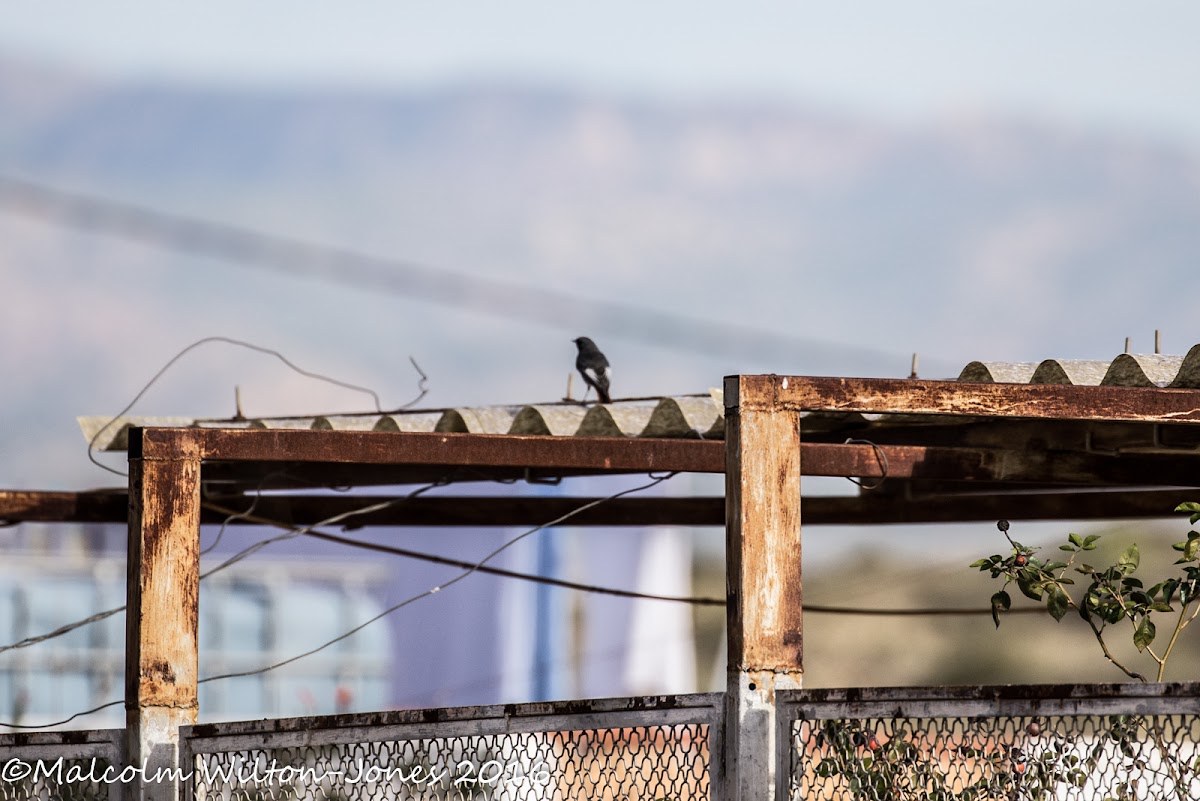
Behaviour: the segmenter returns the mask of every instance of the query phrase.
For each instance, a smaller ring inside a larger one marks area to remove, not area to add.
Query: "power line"
[[[910,359],[907,354],[795,336],[769,330],[511,282],[395,259],[154,209],[93,194],[70,192],[14,177],[0,176],[0,208],[56,225],[108,235],[180,253],[215,258],[298,277],[315,278],[375,291],[381,290],[413,299],[576,332],[582,327],[639,342],[695,353],[733,357],[786,357],[792,363],[814,354],[833,354],[839,358]]]
[[[590,593],[637,599],[684,603],[700,606],[726,606],[725,599],[709,597],[668,596],[620,589],[486,566],[475,568],[480,572],[513,579]],[[990,609],[976,608],[927,608],[853,607],[817,604],[804,604],[802,608],[805,613],[840,615],[879,616],[983,616],[992,614]],[[386,545],[364,541],[314,530],[304,531],[305,536],[356,548],[454,567],[469,568],[477,563]],[[250,522],[292,529],[289,524],[250,514],[240,514],[241,518]],[[1008,612],[1021,614],[1042,612],[1041,608],[1020,608]],[[218,505],[208,504],[209,508],[224,513],[232,511]]]
[[[725,600],[720,598],[670,596],[639,592],[588,584],[561,579],[519,572],[397,547],[379,544],[313,530],[303,532],[306,536],[355,548],[379,552],[432,563],[462,568],[475,568],[480,572],[503,577],[591,593],[636,599],[654,600],[712,606],[725,606]],[[291,525],[259,516],[241,514],[241,518],[250,522],[290,529]],[[224,513],[231,511],[216,504],[207,504],[210,509]]]
[[[122,409],[115,415],[89,439],[87,450],[88,459],[98,467],[120,476],[127,477],[126,473],[103,464],[95,458],[94,447],[99,438],[124,415],[129,412],[160,378],[185,355],[197,348],[210,343],[220,343],[243,348],[275,357],[286,366],[302,376],[366,394],[371,395],[378,414],[384,414],[379,396],[373,389],[356,385],[299,367],[279,351],[239,339],[223,336],[209,336],[197,340],[186,346],[167,361]],[[420,393],[416,398],[394,411],[400,411],[420,401],[427,393],[426,385],[427,377],[410,355],[410,362],[421,377],[418,386]]]
[[[805,613],[859,616],[904,617],[947,616],[978,616],[991,615],[991,609],[969,608],[900,608],[878,607],[874,608],[808,604],[803,604],[801,610]],[[1045,609],[1038,607],[1023,607],[1006,611],[1005,614],[1045,614]]]
[[[587,503],[553,520],[530,529],[508,540],[474,564],[323,534],[318,537],[352,546],[463,567],[463,572],[449,580],[399,602],[362,623],[310,650],[258,669],[217,675],[200,679],[198,683],[263,674],[308,657],[344,640],[390,614],[453,585],[476,572],[485,572],[576,589],[628,597],[711,605],[724,604],[719,599],[685,598],[636,593],[489,568],[486,563],[518,542],[544,529],[564,523],[578,514],[612,500],[649,489],[673,477],[677,473],[669,473],[642,484]],[[273,521],[265,521],[272,525],[288,527],[288,532],[258,542],[201,575],[203,579],[240,561],[274,542],[312,533],[317,526],[331,525],[359,515],[374,512],[408,500],[445,483],[437,482],[417,489],[403,497],[344,512],[308,527],[295,528]],[[990,610],[968,609],[877,609],[808,605],[805,612],[856,615],[909,616],[990,614]],[[31,645],[63,634],[123,610],[123,606],[90,617],[47,634],[0,648],[0,652]],[[33,729],[51,728],[122,703],[118,699],[52,723],[32,725],[0,722],[6,728]],[[237,516],[251,521],[253,506],[245,512],[232,511],[208,504],[221,511],[230,511],[226,524]],[[1010,613],[1042,613],[1041,608],[1013,609]]]
[[[64,725],[80,717],[87,716],[111,707],[124,703],[124,699],[111,701],[91,709],[76,713],[64,719],[52,723],[42,724],[22,724],[0,721],[0,727],[15,729],[23,729],[27,730],[52,728],[58,726]]]
[[[216,573],[226,569],[273,543],[297,537],[316,527],[335,524],[362,514],[367,514],[400,504],[440,486],[444,486],[449,482],[437,481],[420,487],[402,497],[372,504],[363,508],[347,511],[305,527],[301,527],[257,542],[240,551],[222,563],[200,574],[199,579],[203,580]],[[121,605],[65,625],[45,634],[28,637],[16,642],[0,646],[0,653],[32,646],[64,635],[90,624],[107,618],[126,610],[127,605]],[[245,514],[235,512],[225,521],[222,528],[232,520]]]
[[[228,523],[235,519],[286,529],[286,533],[258,541],[222,564],[202,574],[201,579],[226,568],[271,544],[303,535],[356,548],[461,568],[470,568],[488,574],[584,592],[630,598],[685,603],[700,606],[725,606],[723,598],[665,596],[583,583],[508,570],[412,550],[363,541],[318,531],[318,527],[332,524],[352,517],[377,511],[416,496],[448,482],[436,482],[424,486],[404,497],[349,511],[307,527],[295,527],[283,522],[251,514],[258,496],[246,512],[238,512],[208,501],[202,503],[214,511],[227,514],[217,538],[204,552],[212,551]],[[965,607],[915,607],[905,608],[883,607],[854,607],[818,604],[805,604],[802,611],[813,614],[886,617],[991,616],[991,609]],[[47,633],[31,637],[0,647],[0,653],[30,646],[65,635],[77,629],[124,611],[126,607],[122,605],[71,623]],[[1011,609],[1005,614],[1040,614],[1043,610],[1039,607]],[[573,516],[582,510],[577,509],[568,514]]]
[[[649,482],[587,503],[555,519],[525,531],[510,539],[450,580],[403,600],[346,632],[310,650],[259,669],[219,675],[200,679],[199,684],[222,679],[258,675],[287,665],[317,653],[349,637],[388,615],[424,598],[429,597],[461,581],[481,569],[488,561],[527,537],[545,529],[565,522],[578,514],[612,500],[649,489],[673,477],[677,473],[670,473],[654,478]]]

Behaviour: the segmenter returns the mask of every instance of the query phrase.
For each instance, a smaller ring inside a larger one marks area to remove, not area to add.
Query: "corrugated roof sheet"
[[[1143,387],[1200,388],[1200,344],[1193,346],[1184,357],[1155,354],[1122,354],[1109,361],[1067,360],[1047,359],[1039,363],[1008,363],[973,361],[966,366],[957,379],[963,381],[1017,383],[1091,385]]]
[[[239,420],[199,420],[177,417],[78,417],[85,439],[95,438],[96,450],[121,451],[127,449],[127,429],[132,426],[188,426],[334,430],[362,430],[570,436],[605,436],[720,439],[724,437],[724,406],[720,390],[713,389],[708,395],[687,395],[616,402],[609,405],[584,405],[568,402],[514,406],[465,407],[384,414],[357,414]],[[1182,357],[1153,354],[1122,354],[1109,361],[1046,359],[1039,363],[970,362],[961,372],[957,380],[977,382],[1200,388],[1200,343]],[[882,415],[819,413],[805,416],[813,430],[837,430],[858,422],[876,422]],[[892,422],[922,422],[925,418],[893,415]]]
[[[175,417],[78,417],[83,434],[99,450],[120,451],[128,448],[127,431],[131,426],[202,426],[206,427],[335,430],[362,430],[570,436],[606,436],[680,438],[724,438],[724,407],[718,391],[705,396],[679,396],[587,406],[572,403],[538,404],[522,406],[464,407],[433,411],[402,412],[391,414],[364,414],[212,421]]]

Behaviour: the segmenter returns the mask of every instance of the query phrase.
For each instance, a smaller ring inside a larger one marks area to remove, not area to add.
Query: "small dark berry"
[[[1015,557],[1014,564],[1018,567],[1024,567],[1028,562],[1028,556],[1024,554],[1020,554]]]
[[[1026,733],[1032,737],[1038,737],[1040,734],[1040,725],[1035,721],[1031,721],[1026,727]]]
[[[1007,532],[1010,527],[1009,520],[1002,519],[997,522],[997,528],[1002,532]]]

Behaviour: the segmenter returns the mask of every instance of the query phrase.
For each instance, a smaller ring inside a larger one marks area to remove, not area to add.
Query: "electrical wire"
[[[16,642],[0,646],[0,653],[32,646],[42,642],[57,638],[83,627],[125,611],[126,605],[121,606],[103,611],[65,625],[45,634],[28,637]]]
[[[530,529],[510,539],[475,563],[470,563],[358,541],[317,532],[319,538],[350,545],[465,568],[460,574],[445,582],[401,601],[340,635],[310,650],[258,669],[217,675],[200,679],[198,683],[258,675],[283,667],[324,650],[398,610],[450,587],[476,572],[484,572],[591,592],[654,600],[681,602],[702,605],[723,605],[723,600],[707,598],[686,598],[638,593],[489,568],[486,563],[515,544],[540,531],[564,523],[578,514],[612,500],[649,489],[672,478],[677,473],[669,473],[642,484],[587,503],[553,520]],[[440,481],[419,488],[403,497],[340,513],[309,527],[291,528],[283,534],[260,541],[199,576],[201,580],[233,565],[274,542],[314,533],[314,528],[338,523],[358,515],[379,511],[408,500],[448,482]],[[909,616],[990,614],[990,610],[967,609],[874,609],[813,605],[804,606],[804,611],[819,614]],[[0,648],[0,653],[50,639],[124,610],[122,606],[65,626],[53,632]],[[122,703],[118,700],[73,715],[65,719],[48,724],[30,725],[0,722],[0,727],[26,729],[52,728]],[[253,504],[247,512],[232,512],[222,528],[238,516],[250,520]],[[1042,613],[1041,608],[1013,609],[1010,613]],[[265,521],[277,526],[286,525],[273,521]]]
[[[718,598],[670,596],[638,592],[588,584],[482,565],[475,568],[480,572],[503,577],[586,592],[627,598],[687,603],[695,605],[724,606],[726,601]],[[470,568],[479,564],[470,562],[402,548],[374,543],[314,530],[304,531],[305,536],[350,547],[460,568]],[[256,523],[292,529],[291,525],[263,517],[240,515],[244,519]],[[224,513],[229,510],[219,505],[205,504],[212,510]]]
[[[33,730],[51,728],[64,725],[80,717],[87,716],[111,707],[125,703],[123,699],[111,701],[91,709],[76,713],[67,718],[52,723],[42,724],[22,724],[0,721],[0,727],[14,729]]]
[[[224,562],[200,574],[199,579],[203,580],[214,574],[226,569],[273,543],[299,536],[314,528],[339,523],[359,515],[373,513],[405,502],[437,487],[447,485],[448,481],[436,481],[418,488],[404,496],[377,503],[358,509],[345,511],[307,527],[301,527],[257,542],[238,552]],[[24,648],[62,636],[90,624],[107,618],[126,610],[127,604],[94,614],[88,617],[65,625],[45,634],[33,636],[0,647],[0,654],[12,650]],[[239,513],[235,513],[225,522],[227,523]]]
[[[315,530],[320,526],[331,525],[331,521],[322,521],[305,528],[293,527],[286,523],[252,515],[248,512],[234,512],[212,502],[204,502],[211,510],[231,514],[226,523],[240,517],[251,522],[289,529],[288,533],[260,541],[241,552],[232,560],[201,575],[202,579],[239,561],[266,546],[301,534],[351,547],[461,568],[476,566],[478,572],[584,592],[629,598],[684,603],[700,606],[724,606],[726,602],[719,598],[667,596],[625,590],[518,572],[396,547],[367,542]],[[888,617],[991,616],[991,610],[967,607],[916,607],[904,608],[882,607],[854,607],[818,604],[804,604],[801,611],[812,614]],[[0,653],[29,646],[64,635],[82,627],[124,611],[126,607],[122,605],[66,625],[50,632],[0,647]],[[1039,607],[1010,609],[1006,614],[1040,614],[1043,610]],[[342,514],[366,514],[386,505],[377,504]],[[433,484],[422,489],[427,490],[439,485]],[[215,542],[204,553],[215,547]]]
[[[801,612],[819,614],[893,617],[938,616],[978,616],[991,615],[991,609],[966,608],[886,608],[851,607],[810,604],[803,604]],[[1040,607],[1023,607],[1006,611],[1005,614],[1044,614],[1045,610]]]
[[[223,520],[213,541],[205,548],[200,551],[199,556],[202,557],[214,550],[220,543],[229,525],[236,520],[248,520],[253,514],[262,499],[262,492],[267,482],[274,478],[286,476],[284,471],[273,471],[262,478],[254,492],[253,498],[249,507],[243,512],[227,510],[227,517]],[[201,489],[202,496],[207,496],[207,488],[202,484]],[[208,502],[202,499],[202,505]]]
[[[162,376],[171,367],[189,352],[203,345],[216,342],[244,348],[275,357],[288,367],[303,376],[355,391],[371,395],[379,414],[383,413],[382,406],[378,394],[370,388],[359,386],[300,368],[279,351],[242,340],[224,336],[208,336],[200,339],[186,346],[163,365],[122,410],[115,415],[91,437],[88,443],[87,454],[90,461],[98,467],[125,478],[128,474],[101,463],[95,458],[94,449],[96,441],[122,417],[130,411],[137,403]],[[422,378],[422,386],[427,378],[410,356],[410,359]],[[423,388],[418,400],[427,393]]]
[[[503,569],[484,565],[475,567],[480,572],[525,581],[589,593],[636,599],[684,603],[699,606],[726,606],[726,601],[720,598],[702,597],[670,596],[626,590]],[[815,604],[804,604],[802,610],[806,613],[839,615],[886,616],[956,616],[991,615],[991,609],[971,608],[915,608],[855,607]],[[303,531],[305,536],[354,548],[389,554],[411,559],[461,568],[470,568],[479,564],[419,551],[364,541],[316,530]],[[243,514],[242,518],[254,523],[292,529],[291,525],[263,517]],[[1041,613],[1041,608],[1019,608],[1009,613]],[[212,503],[207,506],[214,511],[226,513],[229,509]]]
[[[668,480],[677,474],[673,472],[657,477],[652,477],[651,481],[584,504],[548,522],[525,531],[510,539],[450,580],[403,600],[342,634],[310,650],[259,669],[218,675],[200,679],[199,684],[224,679],[257,675],[277,669],[319,652],[351,636],[377,621],[415,602],[438,593],[477,572],[490,560],[517,543],[534,534],[547,528],[561,524],[578,514],[612,500],[649,489]]]
[[[476,568],[479,572],[513,579],[590,593],[629,598],[684,603],[699,606],[726,606],[726,600],[718,598],[695,596],[669,596],[626,590],[526,573],[483,565]],[[839,615],[882,616],[991,616],[991,609],[964,607],[918,607],[902,608],[880,607],[854,607],[807,603],[802,606],[804,613]],[[411,559],[461,568],[469,568],[479,564],[419,551],[360,540],[317,530],[313,525],[302,532],[305,536],[354,548],[389,554]],[[242,519],[248,522],[296,531],[299,527],[280,521],[250,513],[240,513],[211,501],[204,504],[213,511]],[[1039,607],[1011,609],[1010,614],[1036,614],[1042,611]]]
[[[249,509],[243,512],[226,509],[210,502],[203,503],[210,508],[228,513],[215,542],[205,552],[212,549],[229,523],[239,518],[285,528],[285,533],[258,541],[198,577],[202,580],[239,562],[273,543],[306,535],[350,546],[464,568],[463,572],[446,582],[406,599],[340,635],[310,650],[259,669],[219,675],[203,678],[198,683],[263,674],[315,654],[345,639],[398,610],[449,587],[477,572],[481,572],[588,592],[632,598],[687,603],[695,605],[725,605],[721,599],[666,596],[621,590],[492,568],[485,563],[524,539],[547,528],[562,524],[578,514],[612,500],[652,488],[677,474],[669,473],[642,484],[587,503],[553,520],[530,529],[510,539],[478,561],[471,563],[404,549],[364,542],[315,531],[319,527],[337,524],[357,516],[384,510],[449,483],[444,480],[422,486],[402,497],[372,504],[358,509],[345,511],[310,526],[298,527],[253,516],[253,510],[261,496],[261,487]],[[938,616],[991,614],[990,610],[963,608],[908,609],[843,607],[808,604],[802,608],[807,613],[874,616]],[[26,647],[60,636],[126,610],[124,605],[67,625],[46,634],[28,638],[0,648],[0,652]],[[114,701],[50,724],[26,725],[0,722],[3,727],[28,729],[51,728],[121,703]],[[1041,608],[1021,608],[1009,612],[1041,614]]]
[[[98,195],[67,191],[11,176],[0,176],[0,210],[37,219],[47,223],[107,235],[185,254],[209,257],[294,276],[331,280],[363,289],[395,293],[408,301],[416,300],[574,331],[583,325],[626,339],[701,355],[738,357],[770,355],[794,360],[796,353],[891,361],[902,357],[906,366],[911,355],[796,336],[759,328],[501,280],[366,253],[159,210]]]

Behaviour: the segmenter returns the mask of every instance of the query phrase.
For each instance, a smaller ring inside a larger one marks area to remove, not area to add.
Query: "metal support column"
[[[129,489],[130,493],[127,599],[126,679],[127,751],[129,763],[146,769],[139,784],[127,788],[127,797],[157,801],[180,798],[177,759],[180,726],[196,724],[198,705],[198,592],[200,496],[200,449],[197,440],[184,429],[169,437],[143,438],[141,429],[130,433]]]
[[[775,691],[800,688],[802,670],[800,495],[800,424],[798,407],[780,402],[779,393],[787,388],[786,377],[726,377],[724,393],[726,408],[726,526],[728,662],[724,767],[726,777],[724,798],[728,801],[766,801],[775,795]]]

